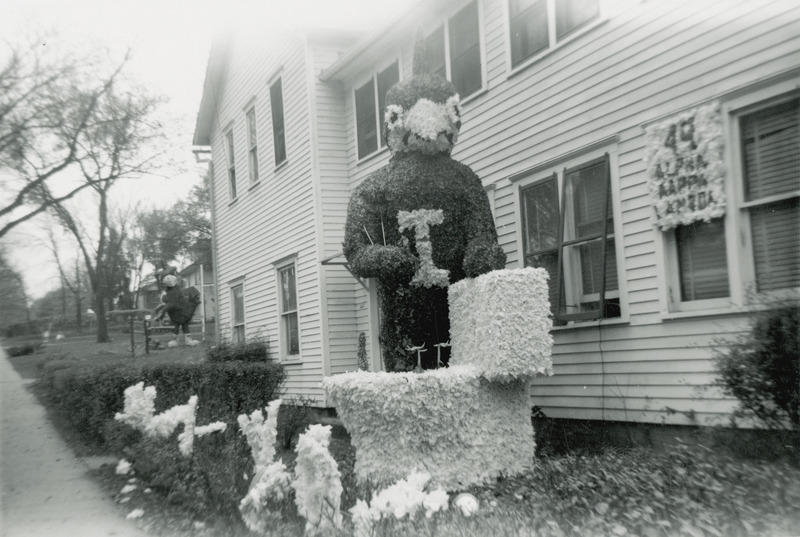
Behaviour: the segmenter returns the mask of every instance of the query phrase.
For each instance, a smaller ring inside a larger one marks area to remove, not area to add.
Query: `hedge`
[[[63,412],[66,418],[87,443],[101,446],[105,444],[104,431],[106,423],[124,408],[124,389],[143,380],[146,385],[155,386],[157,391],[156,412],[161,412],[176,405],[186,404],[190,396],[197,395],[199,400],[197,411],[198,423],[221,421],[234,425],[239,414],[251,412],[279,396],[279,388],[287,376],[281,364],[269,362],[255,363],[224,362],[216,363],[147,365],[143,367],[129,366],[78,366],[66,368],[44,367],[43,384],[48,388],[53,405]]]

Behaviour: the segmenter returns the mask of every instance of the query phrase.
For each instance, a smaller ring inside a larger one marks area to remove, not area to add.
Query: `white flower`
[[[449,117],[453,124],[455,124],[461,120],[461,113],[460,98],[459,93],[448,98],[445,104],[446,109]]]
[[[353,507],[349,510],[354,528],[354,537],[372,537],[373,517],[373,513],[368,505],[364,500],[358,499]]]
[[[115,472],[118,475],[128,475],[131,471],[131,464],[125,459],[121,459],[116,467]]]
[[[256,476],[247,494],[240,502],[239,509],[245,523],[250,530],[259,533],[265,532],[268,527],[281,518],[280,507],[279,503],[287,497],[290,490],[291,475],[287,471],[286,467],[282,461],[277,461],[267,466],[258,468]]]
[[[129,484],[123,487],[120,493],[121,494],[128,494],[132,492],[138,488],[137,485]]]
[[[403,123],[404,111],[402,107],[394,104],[391,104],[386,107],[385,118],[384,120],[389,131],[403,128]]]
[[[129,519],[136,519],[141,518],[144,514],[144,510],[142,509],[135,509],[129,513],[126,518]]]
[[[266,466],[272,463],[275,455],[275,441],[277,433],[277,423],[279,408],[282,402],[281,398],[270,402],[266,407],[267,419],[265,420],[261,411],[257,410],[249,415],[239,415],[238,420],[241,432],[246,438],[251,450],[256,466]]]
[[[195,436],[200,437],[216,432],[224,432],[227,428],[227,424],[223,422],[218,421],[208,425],[195,427]]]
[[[306,533],[326,532],[330,529],[341,527],[341,517],[340,508],[342,488],[339,471],[336,462],[331,456],[328,450],[330,440],[331,426],[309,425],[306,432],[300,435],[296,449],[297,455],[295,472],[296,478],[291,487],[295,490],[295,501],[299,513],[306,518]]]
[[[132,426],[138,430],[144,430],[148,425],[154,414],[154,403],[156,396],[156,389],[152,386],[145,388],[143,381],[137,384],[129,387],[124,391],[124,409],[123,413],[115,413],[115,420],[125,423]]]
[[[477,512],[479,508],[479,504],[477,498],[471,494],[467,493],[460,493],[453,501],[454,505],[460,509],[463,516],[468,517]]]
[[[439,511],[443,511],[448,509],[449,496],[448,496],[447,492],[441,489],[437,489],[427,494],[427,495],[423,500],[423,506],[426,510],[425,514],[427,518],[431,518],[433,514]]]

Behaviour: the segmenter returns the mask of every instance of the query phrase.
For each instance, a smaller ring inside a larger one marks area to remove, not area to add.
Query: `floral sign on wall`
[[[724,141],[719,102],[713,102],[682,113],[645,128],[646,161],[650,196],[654,207],[656,224],[664,231],[700,220],[707,221],[724,215],[726,203],[724,189],[725,168],[723,159]]]

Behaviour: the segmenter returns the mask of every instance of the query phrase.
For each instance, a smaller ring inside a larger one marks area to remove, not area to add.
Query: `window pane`
[[[370,81],[355,91],[355,99],[358,153],[359,158],[363,157],[377,150],[376,111],[374,80]]]
[[[245,327],[242,325],[233,327],[232,335],[233,343],[245,343],[245,335],[244,331]]]
[[[601,239],[577,246],[579,249],[583,294],[585,295],[599,293],[601,289],[602,273],[602,262],[603,256]],[[605,292],[618,290],[617,272],[614,239],[606,240],[606,260],[605,283]]]
[[[593,19],[599,16],[599,0],[556,0],[556,32],[557,40],[561,39],[571,32]]]
[[[251,147],[255,146],[257,142],[256,124],[255,117],[255,112],[252,108],[247,114],[248,131],[249,143]]]
[[[588,320],[609,317],[616,317],[621,314],[617,297],[618,283],[610,192],[609,161],[608,155],[564,171],[563,190],[564,210],[562,235],[564,242],[560,247],[562,278],[562,299],[558,314],[568,320]]]
[[[550,303],[551,313],[555,314],[555,309],[557,302],[557,281],[558,259],[558,250],[550,252],[536,255],[526,256],[526,266],[545,269],[549,275],[548,286],[548,296]]]
[[[380,119],[380,123],[383,124],[383,120],[386,103],[386,95],[389,89],[399,81],[399,68],[396,61],[392,65],[377,75],[378,95],[378,118]],[[385,146],[386,142],[382,134],[380,141],[381,148]]]
[[[282,311],[285,312],[297,310],[296,286],[295,277],[295,270],[294,265],[285,269],[280,272],[281,278],[282,302]]]
[[[568,172],[566,176],[567,188],[573,204],[574,229],[569,236],[570,240],[604,233],[604,223],[602,215],[607,196],[606,165],[604,161],[588,167]],[[609,224],[612,218],[610,205],[608,211]],[[613,225],[612,225],[609,232],[613,232]]]
[[[252,183],[258,181],[258,163],[257,150],[254,146],[249,152],[249,161],[250,179]]]
[[[283,162],[286,158],[285,128],[283,103],[282,94],[282,80],[278,79],[270,88],[270,98],[273,127],[273,135],[275,159],[276,166]]]
[[[510,0],[509,6],[510,16],[510,34],[512,66],[516,66],[524,60],[549,46],[549,39],[547,9],[547,0]]]
[[[233,135],[232,131],[229,131],[226,136],[228,160],[229,168],[233,166],[235,161],[234,158],[234,150]]]
[[[558,228],[560,224],[559,218],[557,194],[557,186],[555,180],[549,180],[526,189],[522,193],[523,208],[525,222],[526,252],[528,254],[558,247]]]
[[[237,198],[236,180],[235,168],[231,167],[229,170],[229,183],[230,197],[233,199]]]
[[[478,14],[477,3],[473,2],[451,18],[449,24],[449,39],[451,63],[451,80],[458,91],[462,99],[478,90],[482,87],[482,79],[480,58]]]
[[[720,218],[707,223],[699,221],[687,226],[681,226],[675,229],[680,275],[681,301],[687,301],[726,297],[729,296],[728,271],[725,243],[724,224]]]
[[[440,27],[425,39],[430,74],[438,75],[447,79],[446,67],[444,37],[444,26]]]
[[[745,194],[748,201],[788,192],[800,190],[800,98],[765,109],[744,117],[741,122],[743,163],[745,182]]]
[[[757,288],[759,292],[800,286],[800,205],[797,198],[790,200],[761,206],[751,209],[750,215]]]
[[[299,354],[299,335],[298,316],[296,312],[284,315],[284,319],[285,335],[287,347],[287,353],[290,355],[294,355]]]
[[[238,325],[244,323],[244,304],[243,285],[236,285],[232,290],[233,303],[232,308],[233,324]]]

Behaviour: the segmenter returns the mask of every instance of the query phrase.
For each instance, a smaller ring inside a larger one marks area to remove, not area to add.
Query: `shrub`
[[[198,519],[221,519],[229,524],[241,526],[238,504],[247,492],[253,465],[248,445],[235,426],[229,426],[225,431],[195,439],[194,451],[191,457],[183,457],[178,449],[177,430],[168,438],[142,437],[125,451],[130,459],[139,477],[144,479],[150,487],[162,493],[170,502],[183,505]]]
[[[228,362],[232,361],[255,362],[265,362],[269,360],[269,351],[268,340],[261,338],[253,338],[245,342],[235,343],[224,340],[215,346],[208,349],[206,353],[206,359],[210,362]]]
[[[357,356],[357,361],[359,369],[365,371],[369,371],[370,368],[367,356],[366,347],[366,336],[364,332],[361,332],[358,337]]]
[[[734,416],[754,416],[771,429],[784,428],[787,418],[794,428],[800,430],[800,307],[789,305],[757,314],[750,332],[737,339],[727,350],[719,353],[716,358],[716,367],[721,377],[719,383],[725,393],[738,399],[740,406]]]
[[[278,440],[282,447],[287,450],[291,449],[293,441],[306,429],[310,422],[312,409],[316,403],[316,399],[312,397],[303,395],[299,395],[286,398],[280,408],[278,426]]]
[[[52,403],[64,412],[67,419],[89,445],[104,446],[106,423],[124,408],[124,389],[143,380],[146,385],[155,385],[159,395],[156,401],[156,411],[161,412],[176,405],[185,404],[191,395],[197,395],[200,401],[197,411],[198,423],[207,423],[219,420],[234,425],[238,415],[262,407],[279,396],[279,389],[286,375],[282,365],[274,363],[258,363],[228,362],[227,363],[161,364],[142,367],[128,366],[77,366],[64,369],[46,368],[43,381],[51,396]]]
[[[517,500],[514,505],[531,520],[530,531],[540,536],[629,535],[664,537],[711,535],[731,537],[789,535],[799,522],[796,506],[800,499],[800,470],[787,464],[743,461],[721,456],[706,448],[680,445],[659,454],[650,450],[612,451],[590,456],[568,456],[539,459],[535,472],[520,478],[511,478],[497,484],[491,489],[480,489],[475,493],[484,500],[504,497]]]

